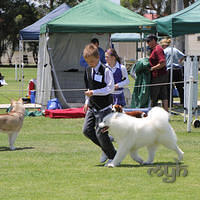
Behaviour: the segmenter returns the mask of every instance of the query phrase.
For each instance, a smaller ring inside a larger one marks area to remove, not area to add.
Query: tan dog
[[[135,111],[125,112],[123,111],[123,107],[120,105],[116,105],[118,104],[112,106],[114,107],[111,109],[115,112],[124,113],[131,116],[138,118],[147,117],[147,114],[145,112],[139,111]]]
[[[8,134],[10,149],[13,150],[15,149],[14,144],[14,143],[21,128],[23,124],[25,109],[23,102],[23,101],[21,98],[17,101],[12,100],[11,103],[12,110],[7,114],[0,114],[0,131]]]

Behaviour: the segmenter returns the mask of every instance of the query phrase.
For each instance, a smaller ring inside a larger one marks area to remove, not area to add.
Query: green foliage
[[[63,3],[65,3],[71,7],[73,7],[77,5],[79,3],[85,0],[34,0],[40,4],[39,7],[45,9],[43,8],[47,8],[49,12],[50,11],[54,9],[58,6],[62,4]]]
[[[139,13],[142,15],[143,15],[151,10],[156,11],[157,15],[159,16],[163,16],[171,14],[171,5],[173,0],[137,0],[121,0],[121,5],[129,9]],[[188,7],[191,3],[194,3],[194,0],[185,0],[183,1],[184,5],[184,8]]]
[[[1,22],[0,23],[1,28],[0,31],[0,44],[2,45],[5,43],[1,41],[6,41],[6,47],[11,46],[12,50],[9,60],[11,65],[11,62],[12,56],[18,45],[19,41],[19,31],[25,27],[35,22],[38,18],[38,13],[34,6],[29,4],[26,0],[17,0],[15,1],[10,0],[6,1],[3,1],[0,13]],[[9,50],[4,48],[0,48],[0,56],[2,55],[4,51]]]
[[[76,6],[78,2],[75,0],[62,0],[54,1],[56,0],[34,1],[40,3],[38,7],[36,4],[28,2],[29,1],[23,0],[9,0],[5,1],[0,1],[0,9],[1,7],[0,14],[0,58],[7,51],[8,53],[8,46],[12,47],[10,55],[9,53],[9,61],[11,65],[12,54],[13,56],[14,52],[18,46],[19,40],[19,31],[25,27],[32,24],[36,21],[61,4],[65,2],[66,3],[71,7]],[[31,51],[32,49],[34,58],[36,53],[37,49],[37,48],[36,44],[31,44]]]
[[[64,2],[68,5],[72,7],[76,6],[78,3],[83,1],[85,0],[77,0],[79,1],[75,0],[60,0],[60,2],[64,3]]]
[[[27,95],[28,89],[27,91],[29,81],[33,78],[36,78],[37,68],[24,68],[23,72],[24,76],[24,80],[22,81],[21,78],[22,71],[18,69],[18,80],[19,80],[19,73],[20,75],[20,79],[21,81],[17,81],[15,79],[15,68],[14,68],[8,67],[10,68],[0,68],[1,75],[2,74],[5,78],[5,80],[8,85],[1,87],[0,88],[0,104],[9,104],[11,99],[17,99],[20,97],[24,97]],[[23,89],[23,93],[22,91]]]
[[[144,13],[149,13],[150,10],[156,11],[157,14],[161,16],[165,15],[167,10],[168,11],[169,11],[170,5],[168,5],[167,1],[159,0],[151,0],[153,1],[146,0],[140,1],[142,0],[122,0],[121,3],[121,5],[141,14],[142,15],[146,14]],[[170,14],[169,12],[168,14]]]

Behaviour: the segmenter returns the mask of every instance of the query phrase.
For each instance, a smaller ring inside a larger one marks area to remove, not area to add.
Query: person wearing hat
[[[152,107],[157,106],[158,100],[161,99],[162,101],[162,105],[165,110],[168,111],[168,91],[167,87],[168,79],[168,73],[166,67],[166,63],[164,51],[162,47],[157,43],[157,39],[156,35],[151,34],[146,37],[146,39],[145,39],[148,45],[151,49],[151,54],[149,58],[151,75],[151,83],[152,85],[150,91],[151,101],[151,105]]]
[[[174,47],[171,47],[170,48],[171,40],[172,39],[162,39],[160,42],[160,44],[164,50],[165,55],[166,59],[166,66],[168,71],[169,77],[169,84],[171,79],[170,80],[171,71],[170,73],[171,67],[171,56],[173,59],[173,65],[172,63],[173,69],[173,76],[172,81],[175,82],[174,84],[176,87],[178,91],[180,100],[180,104],[184,104],[184,84],[183,79],[184,81],[183,71],[183,67],[181,64],[184,59],[184,55],[181,51]],[[170,89],[170,85],[168,85],[168,94],[170,94]],[[170,99],[170,95],[168,97],[168,103]],[[172,48],[173,48],[173,57],[172,54]],[[173,103],[173,98],[172,100],[172,105]]]

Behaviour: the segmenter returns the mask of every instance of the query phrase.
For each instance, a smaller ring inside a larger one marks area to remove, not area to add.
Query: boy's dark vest
[[[105,72],[105,68],[102,64],[99,68],[98,72],[99,73],[97,74],[102,76],[102,82],[95,81],[94,78],[94,73],[92,78],[91,76],[92,72],[92,68],[91,67],[87,67],[85,76],[85,80],[86,88],[88,88],[90,90],[100,89],[106,87],[106,83],[104,81]],[[94,108],[97,110],[100,110],[112,104],[113,103],[113,99],[112,94],[107,94],[109,95],[101,96],[91,96],[89,100],[89,107]]]

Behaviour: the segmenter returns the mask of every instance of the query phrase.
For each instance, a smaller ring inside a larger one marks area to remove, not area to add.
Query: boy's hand
[[[91,97],[93,94],[93,90],[89,90],[85,92],[85,95],[89,97]]]
[[[116,91],[118,89],[119,89],[118,83],[117,85],[116,83],[114,87]]]
[[[88,108],[88,104],[84,104],[84,108],[83,109],[85,113],[87,112]]]

